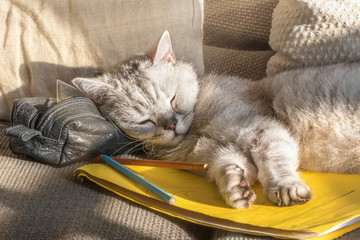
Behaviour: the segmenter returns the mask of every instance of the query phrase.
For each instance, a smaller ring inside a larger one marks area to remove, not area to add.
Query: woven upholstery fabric
[[[357,0],[335,0],[331,1],[325,0],[281,0],[274,11],[273,19],[270,38],[270,45],[277,53],[271,58],[267,67],[267,74],[272,75],[289,69],[310,66],[317,66],[322,65],[356,61],[360,60],[360,2]]]
[[[15,0],[2,0],[0,4],[0,115],[0,119],[9,120],[13,101],[18,98],[31,97],[55,97],[56,82],[57,78],[68,83],[75,77],[90,77],[95,73],[108,70],[117,64],[137,54],[146,52],[159,38],[166,29],[170,32],[174,51],[178,59],[192,63],[199,75],[203,74],[202,41],[203,0],[150,0],[145,2],[140,0],[109,0],[105,3],[97,0]]]
[[[206,0],[204,6],[204,44],[206,45],[247,50],[254,50],[269,49],[268,42],[270,32],[273,10],[278,2],[278,0]]]
[[[209,46],[204,46],[204,51],[203,49],[204,57],[205,73],[214,73],[231,75],[245,78],[253,80],[259,80],[266,76],[266,68],[267,62],[274,52],[270,50],[254,51],[250,51],[231,49]]]
[[[13,155],[9,148],[8,138],[4,134],[4,129],[10,124],[0,121],[0,239],[10,239],[14,240],[21,239],[82,239],[86,240],[101,239],[209,239],[212,232],[210,228],[201,226],[162,214],[141,206],[116,195],[109,191],[89,181],[82,182],[73,175],[73,171],[82,163],[75,164],[60,168],[50,166],[32,161],[26,157]]]

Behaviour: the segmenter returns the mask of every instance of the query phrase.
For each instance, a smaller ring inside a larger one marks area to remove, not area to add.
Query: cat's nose
[[[175,130],[176,128],[176,126],[177,120],[174,120],[170,122],[171,123],[167,125],[169,126],[166,127],[166,129],[171,130]]]

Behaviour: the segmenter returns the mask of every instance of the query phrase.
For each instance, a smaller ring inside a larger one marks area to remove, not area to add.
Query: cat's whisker
[[[155,144],[149,141],[145,141],[144,144],[144,148],[146,149],[145,152],[150,155],[154,155],[155,151]]]
[[[185,119],[189,117],[189,115],[190,117],[193,112],[194,114],[194,109],[191,110],[191,111],[185,114],[183,118]]]
[[[127,143],[129,144],[124,144],[126,145],[122,146],[115,151],[111,154],[110,155],[110,156],[114,156],[115,155],[120,151],[130,145],[130,143]]]
[[[128,135],[126,135],[127,138],[134,141],[135,142],[141,142],[143,141],[137,138],[132,137]]]
[[[142,144],[141,141],[140,140],[136,140],[138,141],[132,142],[121,143],[124,144],[109,156],[113,156],[120,151],[125,148],[131,145],[132,144],[137,143],[135,142],[140,142],[139,145],[140,144]],[[135,146],[138,146],[138,143],[137,145]]]
[[[144,141],[143,144],[142,148],[145,153],[148,153],[149,150],[148,145],[149,144],[148,141]]]
[[[134,149],[138,148],[138,147],[143,145],[143,142],[141,142],[137,144],[136,145],[129,149],[125,152],[124,151],[124,155],[130,154]]]
[[[144,141],[144,146],[143,144],[144,150],[146,153],[151,153],[151,146],[152,146],[150,142],[148,141]]]

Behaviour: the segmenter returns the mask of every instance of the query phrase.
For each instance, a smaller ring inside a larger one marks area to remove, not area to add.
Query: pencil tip
[[[169,201],[169,202],[171,205],[175,204],[176,199],[173,197],[171,197]]]

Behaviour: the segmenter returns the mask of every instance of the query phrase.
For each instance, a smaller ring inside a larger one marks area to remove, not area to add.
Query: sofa
[[[199,225],[158,212],[121,197],[89,181],[79,181],[73,173],[76,168],[89,162],[80,162],[61,167],[41,163],[24,155],[16,155],[9,149],[9,137],[5,136],[5,129],[10,126],[11,104],[15,98],[43,96],[48,97],[55,97],[55,80],[60,79],[68,82],[73,78],[79,76],[89,76],[114,64],[150,46],[166,27],[172,36],[175,54],[181,59],[193,63],[199,75],[212,72],[233,75],[250,79],[254,81],[266,77],[270,59],[280,53],[283,60],[289,52],[281,52],[276,43],[276,36],[270,41],[274,10],[280,0],[238,0],[140,1],[120,0],[115,0],[104,3],[92,0],[60,1],[12,1],[5,0],[1,2],[2,45],[1,54],[0,137],[0,239],[215,239],[272,239],[274,238],[227,231]],[[360,238],[360,228],[337,238],[342,240]],[[280,64],[277,57],[271,66],[277,68]],[[296,67],[310,64],[302,62],[287,67]],[[280,67],[273,71],[282,71]]]

